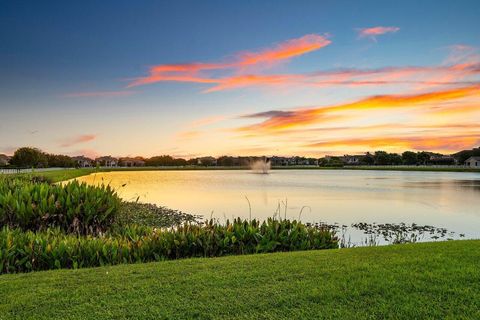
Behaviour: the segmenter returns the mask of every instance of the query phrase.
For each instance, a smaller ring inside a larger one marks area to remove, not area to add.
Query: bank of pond
[[[62,184],[54,184],[37,176],[0,177],[0,273],[12,273],[65,268],[81,268],[128,263],[134,263],[196,257],[210,257],[275,252],[328,249],[351,246],[342,234],[346,226],[330,225],[323,223],[311,224],[277,217],[261,221],[254,219],[238,219],[222,221],[212,220],[202,221],[200,217],[153,205],[122,201],[109,185],[92,186],[74,181]],[[396,224],[376,225],[358,224],[357,229],[366,231],[369,237],[365,245],[376,245],[378,237],[382,237],[390,243],[416,242],[425,236],[447,238],[449,233],[444,229],[427,226]]]

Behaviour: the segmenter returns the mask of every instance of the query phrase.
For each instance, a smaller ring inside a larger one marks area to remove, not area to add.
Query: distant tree
[[[363,165],[373,165],[375,163],[375,159],[374,157],[371,153],[367,152],[365,156],[360,159],[360,163]]]
[[[402,160],[403,164],[408,165],[414,165],[418,163],[418,160],[417,153],[410,151],[406,151],[402,153]]]
[[[229,156],[222,156],[217,159],[217,165],[220,166],[234,166],[235,164],[235,160],[233,157]]]
[[[417,155],[418,163],[424,165],[426,165],[430,159],[431,155],[431,154],[424,151],[420,152],[418,152]]]
[[[196,165],[198,163],[198,159],[194,158],[192,158],[186,161],[187,163],[187,165]]]
[[[400,155],[396,153],[390,153],[388,156],[389,160],[389,164],[392,165],[401,165],[402,163],[402,159],[401,155]]]
[[[384,151],[376,151],[374,155],[374,160],[376,165],[386,165],[390,164],[389,161],[390,160],[389,157],[388,153]]]
[[[23,147],[16,150],[10,162],[13,166],[22,167],[33,167],[38,168],[47,167],[48,163],[47,156],[40,150],[36,148],[28,147]]]
[[[62,167],[66,168],[69,167],[74,167],[76,164],[74,160],[71,157],[64,155],[46,154],[48,165],[50,167]]]

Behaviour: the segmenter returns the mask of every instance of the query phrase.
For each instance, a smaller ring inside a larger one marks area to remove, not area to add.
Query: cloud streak
[[[399,31],[400,29],[399,27],[395,27],[391,26],[389,27],[381,26],[377,26],[375,27],[365,28],[361,28],[357,29],[358,34],[359,38],[367,38],[367,37],[375,41],[377,36],[382,35],[389,33],[395,33]]]
[[[373,96],[360,100],[354,102],[330,106],[308,108],[286,111],[273,110],[265,112],[246,115],[243,118],[252,118],[267,119],[262,122],[237,129],[245,132],[254,131],[270,131],[281,130],[294,127],[326,122],[341,116],[336,113],[343,112],[362,112],[374,109],[383,109],[412,108],[421,105],[425,107],[440,107],[443,103],[450,102],[467,97],[475,96],[480,97],[480,84],[460,88],[416,94],[400,95],[383,95]]]
[[[201,63],[171,64],[159,65],[151,67],[147,76],[135,79],[127,85],[128,88],[165,81],[174,81],[200,83],[222,84],[225,80],[220,78],[214,78],[209,75],[203,74],[207,71],[218,70],[224,71],[235,70],[238,72],[242,72],[250,67],[268,67],[317,50],[329,45],[332,42],[324,36],[316,34],[309,34],[302,37],[285,41],[271,48],[264,49],[257,52],[252,52],[246,51],[235,54],[233,59],[224,62],[210,63]]]
[[[451,52],[443,64],[435,66],[417,66],[385,67],[370,69],[343,69],[320,71],[302,74],[268,74],[250,73],[249,69],[243,67],[254,64],[268,65],[260,62],[284,60],[317,47],[321,47],[320,40],[316,46],[298,45],[297,50],[287,50],[292,44],[281,46],[271,50],[253,54],[243,54],[242,58],[226,63],[196,63],[172,65],[163,65],[152,67],[148,76],[136,79],[130,83],[129,87],[165,81],[208,84],[212,86],[202,92],[206,93],[250,87],[276,87],[287,86],[319,88],[344,87],[402,86],[420,90],[441,86],[465,86],[479,81],[480,69],[480,57],[473,48],[465,46],[454,46],[450,48]],[[237,72],[232,75],[226,75],[222,77],[214,77],[207,71],[218,70],[225,71],[236,67]]]
[[[84,134],[86,135],[81,135],[65,140],[60,146],[65,148],[70,147],[75,145],[92,141],[96,139],[97,137],[97,135],[91,134]]]

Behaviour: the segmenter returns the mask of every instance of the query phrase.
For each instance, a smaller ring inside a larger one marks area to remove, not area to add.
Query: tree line
[[[365,165],[416,165],[439,164],[455,164],[454,158],[462,165],[466,159],[472,156],[480,156],[480,148],[473,148],[475,149],[461,151],[453,155],[453,157],[445,157],[441,154],[423,151],[419,152],[410,151],[406,151],[401,154],[377,151],[360,156],[355,156],[359,161],[354,164]],[[15,151],[14,155],[9,161],[11,166],[18,167],[33,167],[37,168],[56,167],[75,167],[79,164],[71,157],[66,155],[46,153],[37,148],[29,147],[22,147]],[[188,160],[181,158],[176,158],[169,155],[163,155],[144,159],[146,166],[175,166],[198,165],[198,159],[193,158]],[[256,159],[264,159],[264,157],[242,157],[222,156],[216,159],[202,158],[202,166],[216,165],[219,166],[243,166]],[[341,166],[346,164],[344,157],[328,157],[319,159],[318,164],[321,166]]]

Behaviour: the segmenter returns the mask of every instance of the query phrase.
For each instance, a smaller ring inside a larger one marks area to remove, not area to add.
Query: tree
[[[71,157],[64,155],[46,154],[47,159],[49,168],[50,167],[63,167],[65,168],[70,167],[74,167],[76,163],[75,162]]]
[[[39,168],[48,166],[47,156],[40,150],[36,148],[28,147],[23,147],[16,150],[10,162],[13,165],[19,167],[34,167]]]
[[[361,164],[364,165],[373,165],[375,162],[374,156],[371,153],[367,152],[365,156],[360,159]]]
[[[408,165],[413,165],[417,164],[418,160],[417,154],[414,152],[410,151],[406,151],[402,153],[402,160],[403,164]]]
[[[393,153],[392,153],[388,155],[389,160],[389,164],[392,165],[401,165],[402,163],[402,158],[399,154]]]
[[[387,152],[383,151],[376,151],[374,155],[375,164],[378,165],[388,165],[389,163],[389,156]]]
[[[431,155],[428,153],[424,151],[417,153],[418,164],[419,163],[423,165],[426,165],[427,163],[430,159]]]

